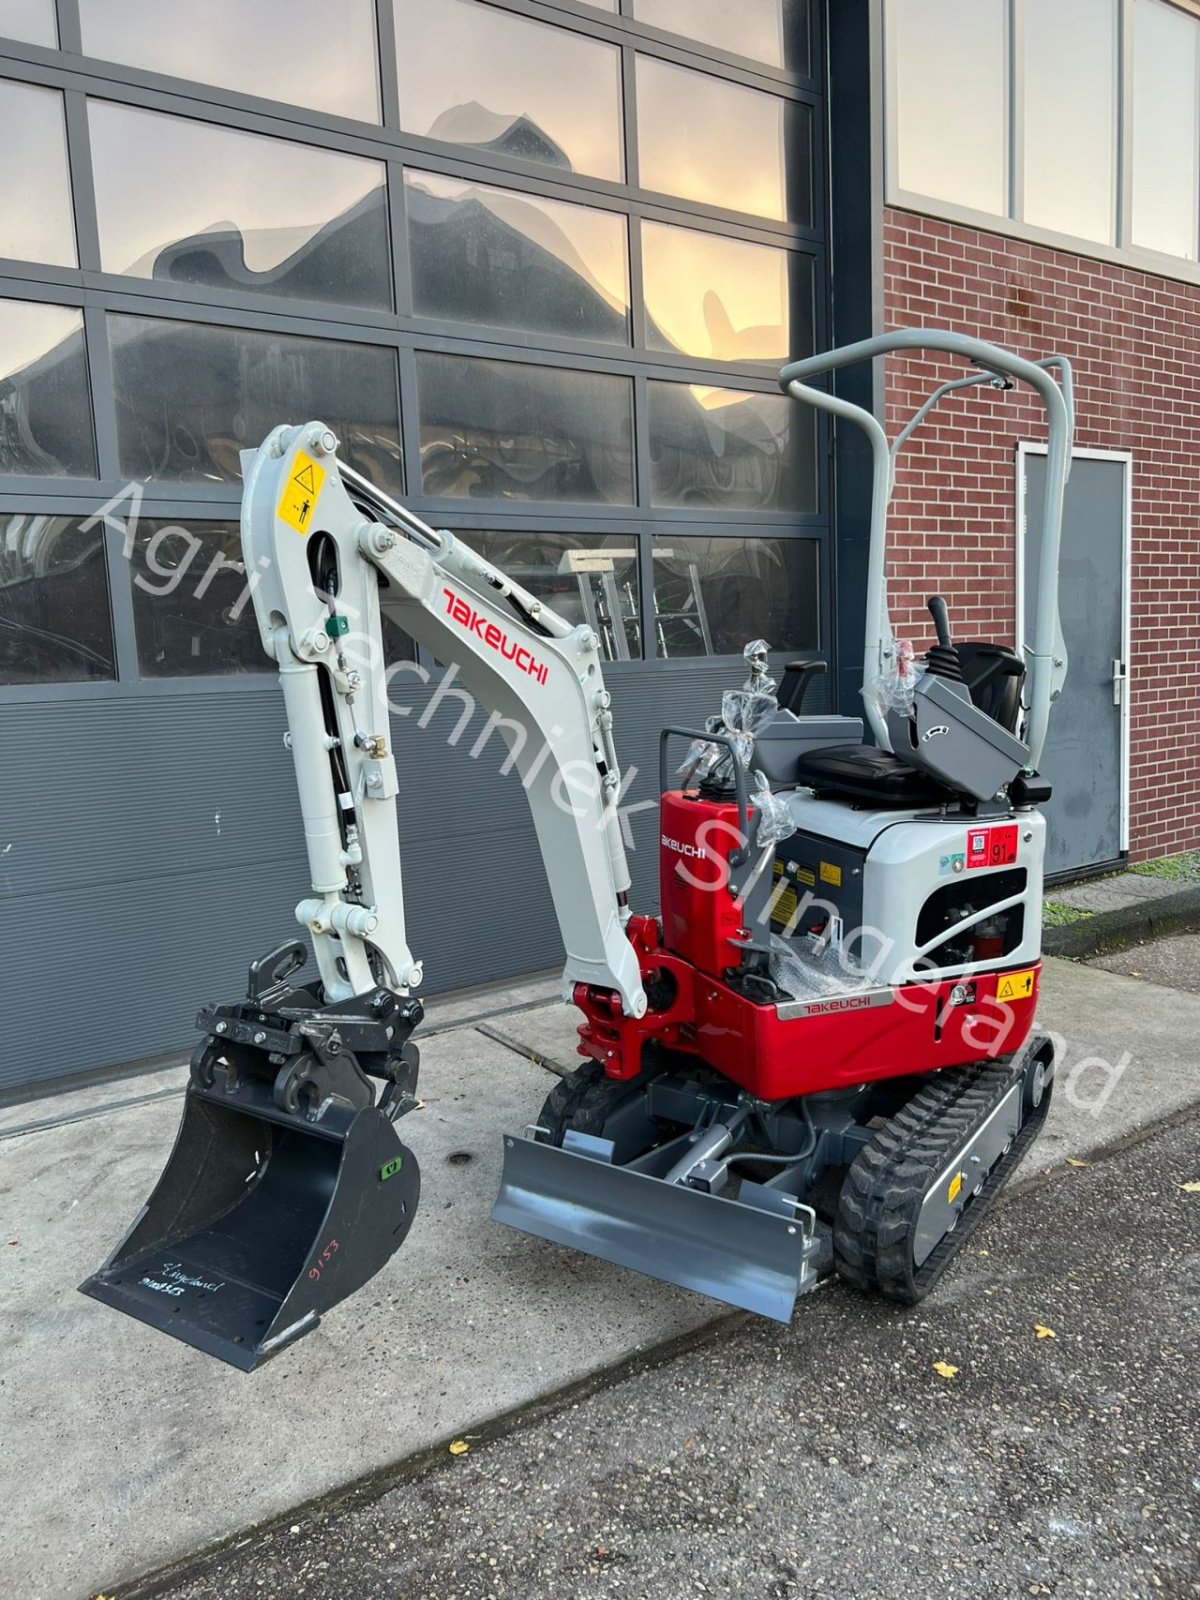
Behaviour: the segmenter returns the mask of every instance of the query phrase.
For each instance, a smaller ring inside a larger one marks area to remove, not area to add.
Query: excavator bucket
[[[494,1221],[778,1321],[789,1322],[797,1296],[815,1286],[817,1245],[813,1212],[763,1185],[744,1182],[736,1200],[614,1163],[609,1141],[568,1132],[562,1148],[528,1136],[506,1136],[501,1187],[491,1216]]]
[[[281,1109],[265,1087],[251,1080],[226,1088],[189,1086],[176,1145],[157,1185],[130,1231],[103,1267],[80,1286],[83,1293],[244,1371],[251,1371],[284,1346],[314,1329],[323,1313],[364,1285],[403,1243],[415,1216],[420,1188],[419,1169],[382,1106],[327,1105],[319,1112]]]

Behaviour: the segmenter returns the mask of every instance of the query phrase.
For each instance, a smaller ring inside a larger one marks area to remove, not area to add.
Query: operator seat
[[[914,808],[946,805],[957,792],[927,773],[909,765],[901,757],[872,745],[827,746],[801,755],[796,764],[794,781],[821,794],[845,798],[887,809]],[[1012,734],[1016,732],[1021,706],[1021,691],[1026,671],[1023,657],[1011,648],[986,642],[967,642],[955,646],[964,682],[976,706]]]

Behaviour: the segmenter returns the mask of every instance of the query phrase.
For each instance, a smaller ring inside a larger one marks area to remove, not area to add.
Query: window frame
[[[1132,58],[1135,0],[1117,0],[1117,46],[1114,62],[1113,168],[1115,177],[1113,245],[1029,223],[1023,218],[1024,139],[1023,112],[1025,16],[1032,0],[1007,0],[1007,80],[1005,141],[1008,215],[1002,216],[901,188],[899,177],[899,150],[896,9],[904,0],[882,0],[883,40],[880,89],[884,115],[884,198],[887,205],[1053,249],[1200,285],[1200,260],[1193,261],[1133,244],[1131,235],[1132,195],[1133,73],[1126,69]],[[1159,0],[1195,20],[1200,34],[1200,0]],[[1195,216],[1200,223],[1200,186],[1195,197]]]
[[[820,4],[811,5],[812,77],[770,67],[636,22],[628,0],[610,12],[577,0],[484,0],[489,4],[616,44],[621,52],[626,174],[622,183],[584,177],[470,147],[417,137],[399,128],[391,0],[376,0],[383,121],[366,123],[82,56],[77,0],[57,0],[60,49],[0,40],[0,76],[60,90],[64,97],[79,265],[73,269],[0,259],[0,295],[82,309],[98,468],[97,479],[0,477],[0,512],[22,510],[81,516],[107,503],[127,486],[118,468],[116,410],[105,316],[118,313],[384,346],[396,353],[408,506],[438,526],[514,529],[555,525],[565,532],[619,534],[638,538],[644,656],[605,664],[608,672],[694,669],[707,658],[658,659],[654,631],[651,539],[689,525],[697,535],[818,539],[821,654],[830,654],[832,629],[829,449],[823,419],[817,445],[817,507],[812,513],[651,506],[648,383],[661,380],[778,394],[777,363],[715,361],[646,347],[640,245],[641,219],[787,249],[813,261],[814,343],[824,344],[828,325],[826,162]],[[386,170],[395,308],[394,312],[133,278],[101,271],[87,115],[89,97],[383,161]],[[618,214],[627,230],[631,301],[629,345],[596,344],[537,332],[436,320],[414,314],[410,277],[404,176],[406,167]],[[415,353],[423,351],[620,374],[631,379],[633,396],[634,505],[489,501],[425,496],[412,476],[420,457]],[[809,106],[813,121],[813,225],[760,217],[644,190],[638,184],[634,60],[639,53]],[[143,679],[138,665],[131,582],[119,532],[109,528],[106,539],[117,678],[112,682],[26,685],[0,689],[0,701],[263,691],[259,674]],[[156,482],[144,485],[140,516],[161,521],[225,519],[237,513],[241,486]]]

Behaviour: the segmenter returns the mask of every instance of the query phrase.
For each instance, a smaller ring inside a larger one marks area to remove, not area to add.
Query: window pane
[[[458,536],[572,624],[589,624],[600,639],[605,660],[637,659],[642,655],[637,540],[634,535],[611,536],[567,535],[552,533],[463,531]]]
[[[421,352],[417,356],[423,489],[426,494],[514,500],[633,503],[631,380],[621,376]]]
[[[88,106],[103,268],[136,277],[390,309],[392,304],[385,169],[379,162],[103,101],[91,101]]]
[[[0,37],[57,49],[58,41],[54,0],[0,0]]]
[[[656,624],[660,656],[739,655],[748,641],[762,637],[775,651],[819,648],[818,543],[806,539],[677,537],[669,533],[659,533],[653,550]]]
[[[1039,0],[1025,11],[1024,96],[1024,215],[1027,222],[1103,243],[1114,243],[1115,187],[1114,144],[1115,117],[1116,11],[1114,0]]]
[[[398,388],[394,351],[381,347],[144,317],[112,314],[108,319],[116,401],[120,471],[137,480],[240,482],[239,451],[257,447],[279,423],[321,419],[335,431],[342,443],[343,458],[378,485],[394,493],[401,488]]]
[[[1197,259],[1198,155],[1200,144],[1197,53],[1200,23],[1173,7],[1155,0],[1136,0],[1134,36],[1132,162],[1133,172],[1132,243],[1186,259]]]
[[[895,83],[898,102],[893,124],[898,144],[898,170],[900,189],[1002,216],[1007,214],[1006,159],[1006,0],[904,0],[888,9],[888,21],[895,34]]]
[[[83,54],[362,121],[380,122],[379,76],[374,0],[339,0],[335,10],[321,0],[174,0],[165,24],[163,0],[79,0]]]
[[[115,676],[112,629],[101,523],[85,532],[73,518],[28,514],[0,515],[0,685],[110,679]]]
[[[82,313],[70,308],[0,298],[0,474],[95,477],[96,467]]]
[[[811,117],[806,107],[795,107],[778,97],[640,55],[636,63],[639,170],[642,187],[720,207],[809,224],[812,212]]]
[[[640,22],[710,45],[717,49],[806,75],[810,73],[809,30],[809,0],[737,0],[736,5],[727,0],[634,0],[633,13]]]
[[[812,268],[808,258],[730,237],[647,222],[641,224],[648,348],[675,351],[726,362],[780,361],[809,354],[812,348]],[[795,327],[789,313],[795,305]]]
[[[154,677],[262,672],[272,667],[262,647],[242,562],[239,531],[236,523],[177,523],[140,519],[130,565],[139,666],[143,676]]]
[[[616,181],[623,177],[619,51],[616,47],[471,0],[396,0],[397,59],[402,126],[409,132]]]
[[[627,221],[612,213],[422,172],[406,172],[407,212],[415,310],[420,314],[455,321],[525,329],[592,341],[628,344],[628,298]]]
[[[810,511],[816,511],[815,418],[811,411],[785,396],[652,380],[649,385],[649,402],[652,504],[661,506]]]
[[[5,131],[5,158],[0,170],[0,257],[74,267],[77,262],[63,102],[59,91],[0,79],[0,125]]]
[[[141,518],[130,564],[139,667],[143,677],[166,677],[274,672],[274,667],[262,647],[246,577],[237,522],[187,521],[183,523]],[[386,660],[413,659],[415,646],[386,618],[382,619]]]

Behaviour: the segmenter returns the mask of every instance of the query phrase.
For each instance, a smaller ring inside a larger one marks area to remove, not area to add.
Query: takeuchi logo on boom
[[[509,636],[499,625],[489,620],[447,587],[443,592],[447,600],[447,612],[453,620],[468,631],[478,636],[484,644],[515,664],[519,670],[527,674],[543,685],[548,681],[548,666],[538,661],[526,646]]]

